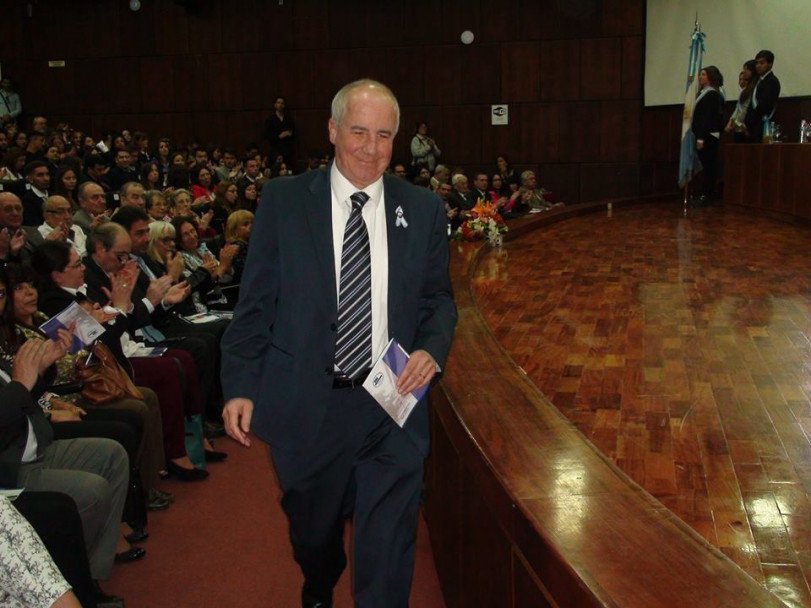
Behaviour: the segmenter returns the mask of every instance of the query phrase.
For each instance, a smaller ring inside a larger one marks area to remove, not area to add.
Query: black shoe
[[[205,437],[209,439],[213,439],[226,436],[225,426],[219,423],[208,421],[204,421],[203,426],[204,433]]]
[[[97,608],[124,608],[125,604],[123,599],[117,596],[105,593],[99,585],[98,581],[93,580],[93,599]]]
[[[305,586],[302,590],[302,608],[332,608],[333,605],[332,600],[332,591],[325,594],[316,594],[306,588],[306,583]]]
[[[145,541],[149,537],[149,533],[142,527],[134,527],[131,533],[124,536],[125,540],[131,544]]]
[[[153,494],[158,497],[162,498],[166,500],[172,505],[175,501],[175,497],[171,493],[160,490],[156,488],[152,488],[149,492],[151,496]]]
[[[171,501],[152,490],[150,490],[147,495],[147,510],[152,511],[158,511],[168,509],[171,505]]]
[[[189,469],[181,467],[170,461],[166,463],[167,470],[170,476],[175,477],[180,480],[186,482],[201,481],[208,478],[209,474],[207,471],[195,468]]]
[[[227,453],[216,451],[209,451],[207,450],[204,452],[205,456],[205,461],[209,463],[222,462],[228,457]]]
[[[114,563],[129,563],[140,559],[146,554],[146,550],[142,548],[138,547],[131,547],[131,548],[123,552],[115,554]]]

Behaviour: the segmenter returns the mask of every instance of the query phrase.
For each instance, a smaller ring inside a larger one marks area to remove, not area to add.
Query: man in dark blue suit
[[[750,143],[761,143],[763,135],[763,119],[771,120],[774,114],[777,100],[778,100],[781,88],[780,82],[773,72],[774,54],[767,50],[760,50],[755,58],[758,81],[752,94],[751,101],[744,120]]]
[[[283,492],[282,505],[288,517],[295,557],[304,574],[303,607],[331,607],[332,590],[347,563],[342,543],[345,518],[353,518],[353,593],[357,607],[407,607],[413,568],[419,499],[429,439],[427,404],[421,401],[401,429],[360,385],[392,336],[412,355],[396,386],[403,395],[429,383],[444,363],[457,319],[448,272],[447,219],[437,196],[384,173],[390,162],[393,142],[399,123],[399,107],[390,89],[372,80],[361,80],[345,86],[334,98],[328,134],[335,147],[335,162],[324,170],[266,183],[254,226],[256,241],[250,250],[235,317],[223,340],[223,383],[227,402],[224,413],[227,432],[247,447],[249,428],[268,443]],[[348,273],[344,250],[355,251],[349,228],[361,216],[371,275],[365,300],[371,319],[359,362],[344,362],[337,344],[347,339],[345,280]]]

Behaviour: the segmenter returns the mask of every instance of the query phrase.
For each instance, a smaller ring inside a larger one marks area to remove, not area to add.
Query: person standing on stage
[[[771,120],[774,114],[776,103],[780,93],[781,87],[779,79],[774,75],[772,68],[774,61],[774,56],[772,52],[767,50],[762,50],[755,56],[755,67],[758,79],[751,97],[751,101],[745,117],[745,125],[749,133],[749,143],[761,143],[763,135],[763,119]]]
[[[696,149],[703,168],[703,193],[701,200],[703,204],[711,205],[715,197],[715,184],[717,177],[717,172],[720,143],[720,133],[723,126],[722,112],[724,100],[719,90],[723,83],[723,77],[716,66],[708,66],[701,70],[698,79],[701,89],[696,101],[691,121],[691,128],[696,138]]]
[[[229,435],[249,447],[249,430],[268,443],[283,494],[282,505],[289,521],[294,556],[303,571],[302,607],[332,607],[332,591],[347,562],[342,536],[346,517],[353,517],[353,591],[356,607],[407,607],[413,570],[419,501],[429,437],[427,404],[421,401],[401,429],[361,385],[371,366],[393,336],[411,355],[396,387],[404,395],[431,382],[447,357],[457,316],[448,271],[447,219],[437,196],[386,173],[399,123],[399,106],[392,92],[378,81],[360,80],[344,86],[334,97],[328,128],[336,160],[323,171],[312,171],[291,179],[272,180],[265,185],[252,232],[261,239],[250,249],[235,316],[223,340],[223,382],[227,402],[223,415]]]

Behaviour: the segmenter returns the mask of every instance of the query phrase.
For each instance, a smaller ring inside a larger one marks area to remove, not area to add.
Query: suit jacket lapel
[[[399,308],[404,296],[404,283],[403,283],[405,254],[408,249],[407,244],[408,231],[404,227],[396,225],[398,207],[402,208],[404,217],[408,222],[409,212],[407,201],[400,198],[388,184],[384,175],[384,190],[388,256],[388,317],[389,337],[396,335],[397,321],[400,317]]]
[[[334,248],[333,241],[331,194],[328,167],[320,172],[310,185],[308,198],[304,203],[306,210],[309,231],[316,254],[319,271],[327,288],[324,292],[327,296],[332,310],[337,312],[337,307]]]

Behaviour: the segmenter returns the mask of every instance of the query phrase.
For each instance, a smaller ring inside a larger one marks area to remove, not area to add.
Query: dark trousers
[[[95,606],[93,585],[88,558],[84,544],[82,523],[75,502],[68,495],[56,492],[23,492],[13,503],[15,507],[31,525],[39,536],[62,574],[71,586],[82,606],[89,607]]]
[[[703,193],[706,198],[712,200],[715,198],[715,188],[718,172],[719,144],[719,140],[709,135],[704,141],[703,149],[697,150],[698,155],[703,167]]]
[[[343,538],[345,520],[351,516],[353,524],[353,590],[355,605],[361,608],[385,606],[389,608],[407,607],[414,565],[419,498],[421,494],[423,473],[423,457],[406,432],[396,425],[363,388],[333,390],[326,417],[315,443],[293,458],[274,455],[274,461],[283,491],[282,506],[288,518],[294,555],[305,577],[305,593],[315,598],[329,598],[346,565]]]
[[[181,349],[189,353],[193,359],[197,370],[200,396],[206,417],[211,420],[221,420],[221,416],[223,404],[220,380],[220,339],[228,322],[221,322],[201,324],[193,324],[178,320],[161,329],[167,336],[175,338],[183,338],[181,342],[172,343],[173,348]]]

